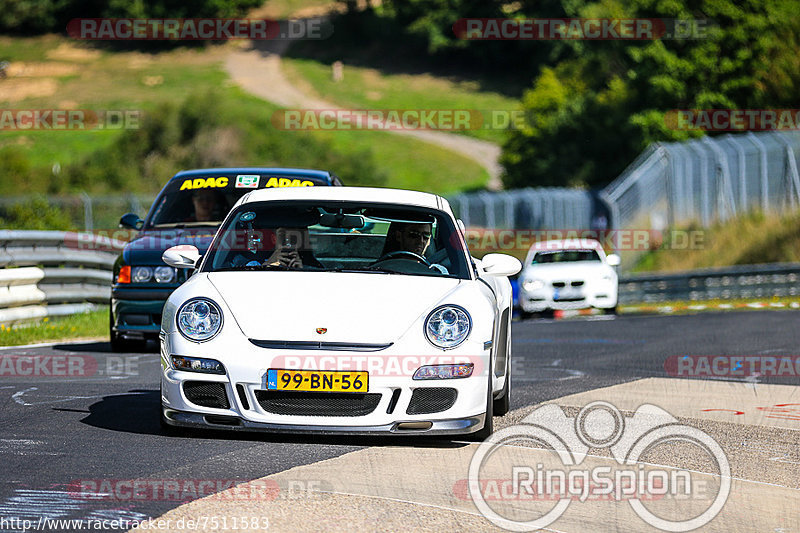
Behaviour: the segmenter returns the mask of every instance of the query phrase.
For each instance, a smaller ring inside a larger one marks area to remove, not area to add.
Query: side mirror
[[[619,255],[615,254],[609,254],[606,259],[609,266],[611,266],[615,267],[620,265],[621,261],[621,259]]]
[[[125,227],[131,229],[139,230],[143,227],[144,221],[138,217],[135,213],[127,213],[121,217],[119,224],[121,227]]]
[[[177,268],[195,268],[200,258],[201,257],[197,248],[191,245],[179,245],[167,249],[162,255],[162,260],[168,265]]]
[[[511,276],[517,274],[522,269],[522,265],[520,261],[514,257],[506,254],[492,253],[484,256],[481,261],[481,266],[486,274],[492,276]]]

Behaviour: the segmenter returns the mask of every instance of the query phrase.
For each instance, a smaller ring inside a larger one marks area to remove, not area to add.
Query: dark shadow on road
[[[158,390],[143,390],[135,389],[126,393],[106,396],[89,407],[89,415],[80,421],[90,426],[113,431],[151,435],[162,438],[171,439],[247,441],[258,443],[286,443],[359,446],[391,446],[434,448],[458,448],[467,445],[461,442],[455,442],[442,437],[409,436],[405,437],[389,436],[373,437],[369,436],[303,435],[272,433],[263,433],[255,431],[231,431],[196,429],[162,429],[159,421],[160,411],[160,394]]]

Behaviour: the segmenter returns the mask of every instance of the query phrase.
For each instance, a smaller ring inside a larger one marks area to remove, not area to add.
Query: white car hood
[[[400,275],[310,272],[270,272],[261,275],[249,272],[221,272],[208,274],[208,279],[218,291],[244,334],[249,338],[264,340],[365,343],[387,343],[396,341],[424,314],[459,285],[459,280],[450,278]],[[327,333],[317,334],[316,328],[327,328]]]
[[[541,279],[545,281],[564,280],[579,280],[599,277],[608,272],[611,268],[603,263],[595,262],[564,262],[560,263],[530,265],[526,268],[522,278],[528,278]]]

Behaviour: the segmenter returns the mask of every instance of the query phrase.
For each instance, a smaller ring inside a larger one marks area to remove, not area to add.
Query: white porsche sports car
[[[444,198],[425,193],[391,189],[310,187],[252,191],[240,199],[222,223],[207,253],[201,258],[193,246],[172,247],[162,255],[168,265],[196,270],[168,299],[164,308],[160,335],[162,423],[172,426],[291,432],[487,436],[492,430],[492,415],[506,414],[511,393],[510,360],[511,287],[507,277],[522,268],[518,259],[502,254],[489,254],[480,261],[470,257],[460,225]]]
[[[618,276],[614,268],[620,264],[620,258],[615,254],[606,255],[600,243],[593,239],[563,239],[535,243],[528,252],[524,266],[519,278],[519,306],[524,314],[553,310],[580,309],[594,307],[610,313],[616,313],[618,297]]]

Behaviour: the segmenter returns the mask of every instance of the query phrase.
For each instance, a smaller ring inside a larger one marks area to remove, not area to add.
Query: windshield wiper
[[[371,267],[336,267],[338,268],[325,269],[324,272],[331,272],[354,273],[369,273],[392,274],[402,274],[403,272],[395,270],[388,269],[381,267],[369,266]]]

